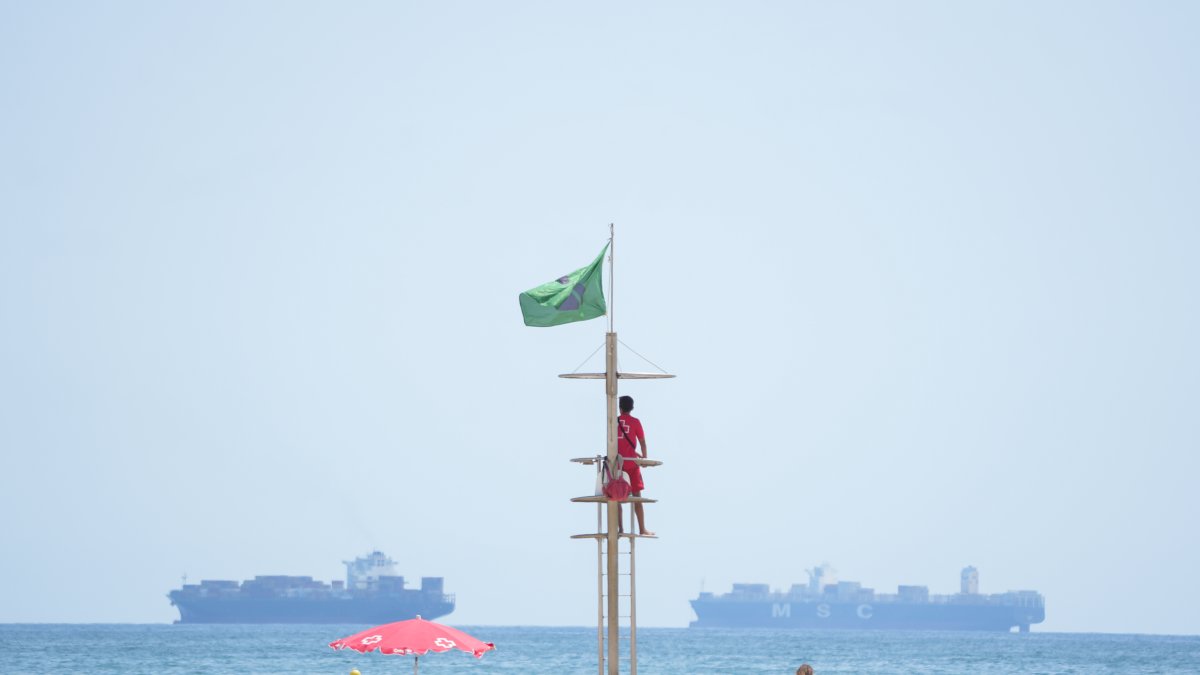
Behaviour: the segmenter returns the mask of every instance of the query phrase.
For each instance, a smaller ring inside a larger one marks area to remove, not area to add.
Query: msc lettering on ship
[[[773,603],[771,610],[771,618],[791,618],[791,603]],[[874,613],[873,608],[870,604],[862,604],[857,606],[856,611],[857,618],[868,620],[872,618]],[[816,616],[823,619],[831,617],[831,608],[828,604],[822,603],[816,606]]]

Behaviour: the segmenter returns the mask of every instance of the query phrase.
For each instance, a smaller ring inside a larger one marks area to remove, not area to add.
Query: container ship
[[[808,584],[795,584],[787,591],[771,591],[767,584],[733,584],[732,592],[721,595],[703,591],[690,603],[698,618],[690,627],[743,627],[817,629],[831,628],[845,629],[971,630],[1028,632],[1031,625],[1042,622],[1045,616],[1044,599],[1037,591],[1023,590],[994,594],[979,594],[979,576],[974,566],[962,569],[960,593],[950,595],[931,595],[927,586],[899,586],[895,594],[879,593],[854,581],[838,581],[832,568],[827,564],[808,571]]]
[[[241,582],[229,580],[204,580],[197,584],[186,584],[168,593],[171,604],[180,611],[180,619],[175,623],[299,623],[378,624],[414,618],[433,619],[453,612],[456,597],[443,593],[443,577],[421,577],[420,589],[406,589],[404,577],[395,574],[395,562],[380,551],[375,551],[346,563],[347,579],[325,583],[308,576],[260,576]]]

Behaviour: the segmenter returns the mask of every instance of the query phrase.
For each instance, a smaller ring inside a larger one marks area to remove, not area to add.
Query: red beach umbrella
[[[495,648],[495,644],[481,641],[454,628],[417,617],[413,619],[381,625],[338,640],[329,644],[332,649],[351,649],[365,653],[378,650],[381,654],[414,655],[414,673],[417,672],[419,656],[432,652],[443,652],[456,649],[470,653],[479,659],[486,652]]]

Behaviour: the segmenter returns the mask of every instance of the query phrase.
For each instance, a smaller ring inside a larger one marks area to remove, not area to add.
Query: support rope
[[[599,350],[606,345],[602,343],[571,372],[573,373],[578,372],[580,368],[582,368]]]
[[[639,353],[631,347],[623,342],[618,337],[618,342],[639,357],[654,367],[658,369],[661,373],[670,375],[667,371]]]

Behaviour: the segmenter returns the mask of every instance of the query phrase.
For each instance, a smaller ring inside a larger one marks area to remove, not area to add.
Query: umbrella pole
[[[417,675],[418,671],[418,666],[419,656],[414,656],[414,669],[413,671],[414,675]]]

